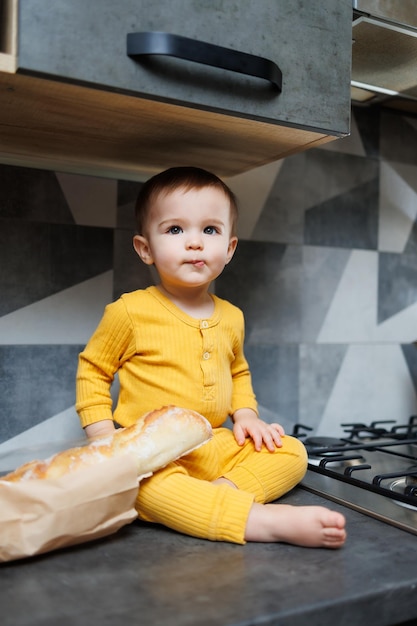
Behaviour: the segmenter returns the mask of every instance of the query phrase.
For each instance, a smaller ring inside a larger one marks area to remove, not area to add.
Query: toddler
[[[101,322],[79,358],[76,407],[87,436],[91,438],[112,433],[115,422],[126,428],[148,411],[171,404],[196,410],[207,418],[213,427],[213,440],[141,481],[136,504],[139,518],[148,522],[158,523],[185,534],[208,539],[243,544],[248,541],[293,543],[301,546],[339,548],[346,538],[344,516],[325,507],[307,506],[296,507],[272,502],[293,488],[304,476],[307,464],[306,450],[299,440],[287,435],[278,423],[269,424],[259,418],[248,365],[244,353],[244,320],[242,312],[229,302],[210,293],[209,288],[232,258],[238,242],[236,234],[237,208],[234,193],[213,173],[195,167],[175,167],[154,176],[141,187],[136,206],[137,233],[133,239],[134,249],[145,264],[155,266],[159,279],[158,285],[125,294],[106,308]],[[120,385],[118,402],[113,415],[110,387],[117,371]],[[223,426],[229,415],[233,423],[233,430]]]

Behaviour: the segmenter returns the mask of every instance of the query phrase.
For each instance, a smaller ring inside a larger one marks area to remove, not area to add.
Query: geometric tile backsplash
[[[246,350],[263,419],[280,420],[289,432],[297,421],[314,428],[318,433],[341,434],[341,423],[356,421],[405,420],[417,411],[417,261],[417,121],[415,117],[371,109],[353,109],[351,136],[285,159],[272,173],[255,221],[240,239],[236,254],[214,286],[216,293],[243,308],[246,320]],[[83,436],[74,408],[77,357],[101,317],[105,304],[125,292],[153,284],[156,275],[135,256],[132,246],[134,200],[141,183],[110,180],[0,165],[0,452],[44,440],[72,440]],[[227,180],[238,195],[245,176]],[[241,221],[251,222],[249,213],[242,212]]]

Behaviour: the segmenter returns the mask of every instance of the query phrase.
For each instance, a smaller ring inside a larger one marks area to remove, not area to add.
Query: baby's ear
[[[227,256],[226,264],[228,264],[232,258],[236,249],[238,242],[238,237],[234,236],[230,238],[228,249]]]
[[[136,252],[144,263],[148,265],[153,265],[153,259],[148,241],[146,238],[141,235],[135,235],[133,238],[133,246]]]

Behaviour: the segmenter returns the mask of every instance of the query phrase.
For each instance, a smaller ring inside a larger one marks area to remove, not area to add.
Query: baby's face
[[[145,238],[149,249],[149,258],[145,262],[155,264],[162,283],[186,287],[207,285],[219,275],[232,257],[237,243],[237,238],[231,235],[231,215],[229,198],[219,189],[207,187],[207,188],[187,190],[179,189],[173,192],[159,196],[152,208],[148,220]]]

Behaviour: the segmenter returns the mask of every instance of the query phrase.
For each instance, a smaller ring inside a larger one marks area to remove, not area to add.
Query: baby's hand
[[[250,410],[241,409],[236,411],[233,417],[234,422],[233,431],[236,440],[239,445],[243,445],[247,436],[253,440],[255,449],[260,452],[263,443],[270,452],[274,452],[276,447],[282,447],[282,438],[285,434],[283,427],[277,423],[269,424],[258,418],[255,412]]]

